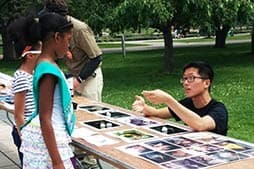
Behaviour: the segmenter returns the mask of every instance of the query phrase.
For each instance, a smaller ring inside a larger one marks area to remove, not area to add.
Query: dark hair
[[[44,8],[38,13],[41,14],[42,14],[46,12],[54,12],[60,14],[60,15],[64,16],[68,15],[69,11],[68,12],[68,7],[65,1],[63,0],[45,0],[44,3]]]
[[[29,25],[28,20],[32,18],[31,16],[26,17],[21,17],[15,20],[7,26],[7,33],[10,38],[10,39],[14,44],[15,51],[16,53],[16,57],[19,58],[22,54],[23,50],[27,47],[25,46],[31,46],[31,49],[29,50],[37,50],[41,45],[42,44],[38,41],[34,40],[33,39],[30,35],[31,35],[28,30],[29,30]]]
[[[30,30],[31,34],[34,34],[33,39],[41,40],[42,42],[42,43],[46,41],[51,37],[52,33],[53,33],[57,32],[62,33],[70,31],[73,26],[73,24],[64,17],[56,13],[51,12],[47,12],[32,20],[31,19]]]
[[[192,68],[192,67],[198,69],[198,74],[202,77],[206,79],[209,79],[211,83],[212,84],[214,77],[214,72],[212,68],[208,63],[201,61],[194,61],[196,62],[191,62],[187,64],[183,67],[183,73],[187,70],[185,69]],[[211,85],[209,86],[209,90],[210,92]]]
[[[8,33],[12,41],[14,42],[15,46],[16,53],[20,56],[22,53],[25,47],[29,45],[32,46],[38,44],[39,40],[43,43],[49,39],[51,36],[52,38],[52,33],[53,33],[57,32],[62,33],[70,31],[73,26],[71,22],[72,21],[69,21],[64,17],[56,13],[51,13],[47,12],[37,17],[32,16],[22,17],[16,20],[8,26]]]

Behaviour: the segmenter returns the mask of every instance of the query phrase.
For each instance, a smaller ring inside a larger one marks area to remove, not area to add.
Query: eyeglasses
[[[182,84],[187,80],[188,83],[191,83],[195,81],[195,79],[207,79],[207,78],[195,76],[190,76],[186,77],[182,77],[180,80],[180,84],[181,82]]]

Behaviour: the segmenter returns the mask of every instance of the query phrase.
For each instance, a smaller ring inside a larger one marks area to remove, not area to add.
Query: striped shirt
[[[32,84],[33,76],[30,74],[26,72],[21,70],[17,70],[14,74],[14,77],[12,85],[12,89],[11,89],[13,94],[26,91],[25,102],[25,108],[24,112],[25,120],[26,120],[31,116],[35,109],[33,97]]]

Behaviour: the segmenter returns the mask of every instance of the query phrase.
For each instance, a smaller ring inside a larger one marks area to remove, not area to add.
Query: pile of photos
[[[81,105],[79,108],[91,113],[95,113],[100,116],[106,118],[106,120],[102,119],[82,122],[85,126],[91,127],[97,130],[106,130],[109,128],[121,126],[122,122],[123,123],[131,127],[128,129],[110,131],[106,133],[111,136],[119,138],[128,143],[129,144],[115,148],[123,152],[148,161],[159,166],[159,167],[167,169],[171,168],[178,169],[188,169],[209,168],[231,162],[254,157],[254,144],[208,132],[193,132],[189,129],[167,123],[166,124],[146,118],[142,116],[137,116],[121,111],[98,105]],[[159,137],[155,135],[139,130],[139,128],[144,128],[160,134],[162,136]]]
[[[185,169],[189,169],[208,168],[213,167],[227,163],[240,160],[249,158],[254,157],[254,145],[249,143],[244,142],[230,138],[211,133],[205,132],[199,132],[197,133],[193,132],[191,133],[187,133],[180,136],[166,137],[127,145],[118,147],[118,149],[122,151],[149,161],[162,167],[163,168]]]

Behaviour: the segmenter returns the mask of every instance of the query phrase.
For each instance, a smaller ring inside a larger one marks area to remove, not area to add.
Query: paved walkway
[[[6,119],[6,114],[4,111],[0,110],[0,169],[17,169],[21,168],[20,165],[20,163],[17,152],[16,147],[13,142],[11,134],[12,128],[12,127],[7,118]]]
[[[149,50],[164,49],[164,41],[160,39],[158,40],[148,40],[130,41],[126,41],[126,44],[144,44],[147,46],[138,46],[126,47],[125,51],[127,52],[134,51],[142,51]],[[173,47],[176,48],[187,47],[206,46],[214,46],[214,43],[216,43],[212,41],[206,42],[177,42],[177,41],[173,43]],[[102,48],[103,53],[120,53],[122,52],[122,48]],[[251,42],[251,40],[229,40],[231,41],[226,41],[226,44],[235,44],[242,43]],[[111,44],[113,43],[120,44],[122,43],[120,42],[107,42]]]

